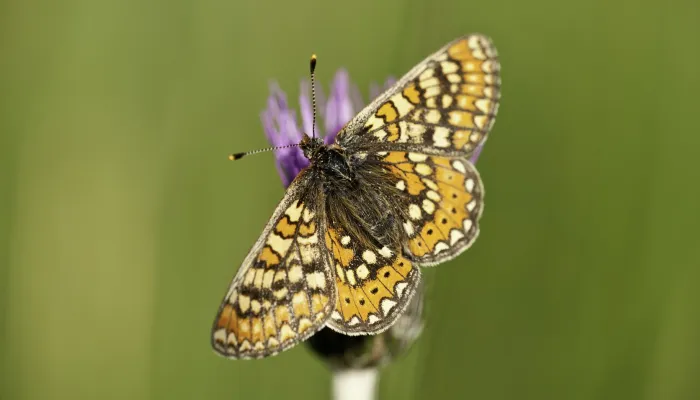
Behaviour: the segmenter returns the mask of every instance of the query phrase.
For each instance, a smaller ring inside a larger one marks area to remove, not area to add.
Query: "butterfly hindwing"
[[[407,306],[420,280],[420,270],[399,251],[389,249],[387,246],[375,245],[365,238],[351,237],[340,227],[330,227],[326,233],[326,246],[330,251],[333,259],[338,294],[335,306],[327,325],[338,332],[348,335],[375,334],[384,331],[392,325]]]
[[[470,162],[463,158],[454,158],[409,152],[393,151],[382,155],[381,162],[385,168],[396,180],[395,187],[408,198],[408,204],[403,214],[403,228],[408,236],[406,247],[407,252],[417,265],[432,265],[452,259],[471,245],[478,235],[478,223],[483,207],[483,186],[478,172]]]
[[[328,318],[336,300],[336,289],[324,240],[324,214],[309,173],[303,170],[288,189],[261,236],[251,250],[234,278],[217,314],[212,332],[212,344],[217,353],[230,358],[258,358],[275,354],[288,348],[305,339],[322,327]]]
[[[337,142],[344,146],[360,149],[391,150],[407,150],[440,155],[463,156],[468,154],[484,141],[494,122],[498,109],[500,94],[500,68],[495,47],[487,37],[473,33],[450,43],[420,63],[362,111],[338,134]]]

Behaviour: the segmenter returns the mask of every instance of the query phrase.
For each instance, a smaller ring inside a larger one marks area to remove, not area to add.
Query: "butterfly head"
[[[311,161],[316,157],[320,149],[325,146],[323,142],[320,138],[313,138],[305,134],[304,134],[299,146],[302,150],[305,157]]]

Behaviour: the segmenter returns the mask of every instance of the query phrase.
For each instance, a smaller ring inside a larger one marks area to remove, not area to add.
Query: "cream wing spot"
[[[439,242],[437,242],[434,249],[434,254],[437,254],[441,252],[449,249],[449,245],[441,241]]]
[[[386,317],[390,312],[396,305],[398,303],[390,299],[386,298],[381,301],[380,305],[382,312]]]
[[[433,77],[434,71],[431,67],[420,74],[419,79],[419,80],[423,81]]]
[[[420,81],[419,86],[424,89],[432,86],[436,86],[439,85],[439,80],[434,77],[430,77],[432,78],[423,79]]]
[[[266,271],[265,271],[263,276],[262,287],[267,289],[271,288],[271,287],[275,273],[274,270],[270,269]]]
[[[423,202],[423,210],[428,214],[433,214],[433,213],[435,210],[435,203],[434,203],[428,199],[424,199]]]
[[[415,232],[413,224],[407,221],[408,222],[404,222],[403,225],[405,231],[409,236],[413,236],[413,235]],[[421,209],[417,210],[420,211],[420,210]]]
[[[426,89],[425,90],[425,97],[433,97],[439,94],[440,94],[441,89],[437,86],[433,86]]]
[[[424,176],[428,176],[432,173],[432,169],[428,164],[422,163],[418,163],[415,167],[415,171],[419,174]]]
[[[238,301],[239,307],[242,313],[245,313],[250,307],[250,297],[245,295],[239,295],[238,297]]]
[[[299,265],[295,265],[289,269],[289,281],[292,283],[296,283],[302,280],[303,274],[302,267]]]
[[[369,264],[375,264],[377,260],[376,258],[376,254],[373,251],[369,250],[365,250],[362,255],[362,258]]]
[[[488,117],[484,115],[476,115],[478,116],[474,116],[474,121],[478,128],[483,130],[486,126],[487,120],[488,122]]]
[[[323,272],[314,272],[307,274],[306,278],[307,282],[307,286],[312,289],[325,289],[326,285],[326,281]]]
[[[288,289],[285,287],[282,288],[273,292],[273,296],[278,300],[282,300],[286,298],[288,294]]]
[[[404,290],[405,290],[408,285],[408,283],[406,282],[400,282],[395,285],[395,291],[397,295],[398,298],[401,298],[403,295]]]
[[[252,310],[254,314],[259,314],[259,313],[261,309],[261,304],[260,302],[256,300],[252,300],[250,303],[251,309]]]
[[[288,250],[292,243],[292,239],[285,239],[275,233],[271,233],[268,237],[267,243],[276,253],[281,254],[287,254]]]
[[[463,233],[457,229],[453,229],[450,233],[450,241],[451,245],[455,244],[464,237]]]
[[[214,336],[215,341],[223,343],[227,342],[226,341],[226,337],[227,337],[226,333],[226,329],[219,329],[215,331],[213,336]]]
[[[414,162],[424,162],[428,157],[428,156],[424,154],[408,152],[408,159]]]
[[[453,73],[458,71],[459,67],[456,63],[452,62],[441,62],[440,65],[442,69],[443,73],[448,74]]]
[[[431,190],[435,191],[439,190],[439,188],[437,184],[433,181],[429,179],[425,178],[422,178],[421,181]]]
[[[230,333],[228,336],[227,340],[227,344],[231,346],[236,346],[238,343],[235,333]]]
[[[473,190],[475,186],[475,182],[474,179],[470,178],[465,181],[465,190],[466,188],[467,192],[472,193]]]
[[[482,112],[487,113],[490,111],[492,103],[490,100],[486,99],[478,99],[475,103],[476,107],[480,109]],[[478,121],[476,125],[479,125]]]
[[[448,139],[450,132],[447,128],[443,127],[436,127],[433,135],[433,139],[435,146],[445,148],[450,146],[450,143]]]
[[[336,274],[338,278],[341,282],[345,282],[345,273],[341,265],[340,264],[336,264]]]
[[[473,225],[473,222],[469,219],[465,219],[463,223],[463,229],[465,232],[469,232],[471,229]]]
[[[453,99],[453,97],[447,94],[444,94],[442,97],[442,107],[444,108],[448,108],[452,105]]]
[[[274,282],[278,282],[287,279],[287,275],[286,271],[282,270],[280,270],[276,272],[274,278]]]
[[[280,338],[282,342],[292,339],[297,336],[296,335],[296,334],[288,324],[284,324],[280,329]]]
[[[258,288],[261,288],[263,283],[264,269],[256,269],[256,272],[254,282],[254,286]]]
[[[387,132],[386,131],[382,129],[375,132],[372,134],[381,142],[387,136]]]
[[[369,276],[369,271],[366,265],[365,264],[361,264],[361,265],[357,267],[356,272],[358,278],[362,280],[366,280]]]
[[[379,254],[383,256],[385,258],[390,258],[393,254],[393,253],[388,247],[384,246],[379,250]]]
[[[309,223],[315,217],[315,213],[311,211],[307,208],[305,208],[303,212],[303,218],[304,222]]]
[[[459,161],[458,160],[454,160],[452,164],[453,168],[463,174],[467,173],[466,172],[465,166]]]
[[[419,220],[422,218],[422,214],[421,210],[419,206],[415,204],[411,204],[410,206],[409,204],[409,215],[411,219],[415,220]]]
[[[440,202],[441,198],[439,194],[436,192],[432,190],[428,190],[430,191],[427,191],[426,196],[431,200],[436,202]]]
[[[245,277],[243,283],[246,286],[251,286],[254,280],[256,272],[256,268],[251,268],[246,272]]]
[[[347,270],[346,273],[347,280],[349,284],[355,286],[357,282],[356,281],[355,276],[353,270]]]
[[[304,208],[303,204],[302,204],[297,200],[296,200],[285,210],[285,214],[289,217],[290,222],[295,222],[299,221],[302,211]]]

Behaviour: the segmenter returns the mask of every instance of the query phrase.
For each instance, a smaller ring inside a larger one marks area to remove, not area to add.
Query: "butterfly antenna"
[[[256,154],[264,152],[271,151],[293,147],[300,145],[296,143],[282,146],[277,146],[261,149],[250,151],[230,154],[227,158],[232,161],[238,160],[248,155]]]
[[[312,54],[310,61],[310,76],[311,84],[312,106],[313,111],[312,134],[312,138],[316,139],[315,138],[316,113],[316,107],[315,84],[315,71],[317,59],[316,55]]]

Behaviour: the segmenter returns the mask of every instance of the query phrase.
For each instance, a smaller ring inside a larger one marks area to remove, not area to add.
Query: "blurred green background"
[[[700,3],[693,1],[424,1],[287,2],[86,0],[42,1],[0,1],[0,399],[197,399],[328,398],[330,373],[304,346],[265,361],[229,361],[214,355],[209,346],[209,329],[226,286],[283,193],[270,153],[229,164],[227,153],[266,146],[258,114],[266,103],[268,81],[275,77],[294,100],[311,52],[319,54],[318,80],[326,89],[337,68],[345,66],[366,97],[369,83],[400,74],[451,39],[474,30],[492,36],[501,54],[504,87],[499,117],[479,164],[487,191],[481,238],[469,252],[432,272],[425,333],[410,352],[382,372],[381,399],[696,399],[700,394],[700,233],[700,188],[698,98],[700,91]]]

